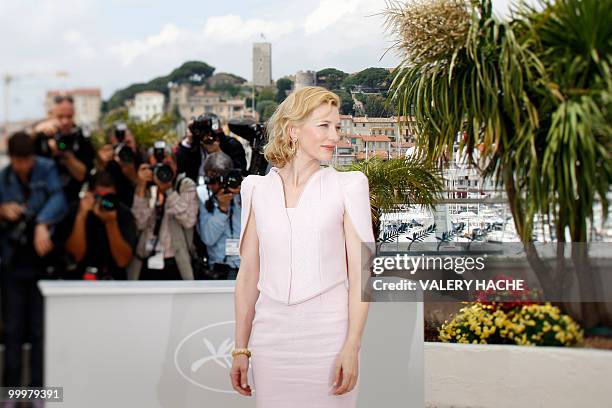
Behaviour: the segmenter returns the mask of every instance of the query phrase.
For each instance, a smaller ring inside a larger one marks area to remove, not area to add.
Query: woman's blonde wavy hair
[[[340,98],[334,93],[322,87],[314,86],[307,86],[291,93],[278,107],[269,120],[266,127],[268,138],[268,142],[264,147],[264,155],[266,159],[274,165],[280,168],[285,166],[295,155],[296,150],[292,146],[289,131],[290,126],[301,126],[311,114],[314,110],[323,104],[338,107],[340,106]]]

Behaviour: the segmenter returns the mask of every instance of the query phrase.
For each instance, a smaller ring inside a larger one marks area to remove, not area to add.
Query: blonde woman
[[[339,172],[332,167],[321,167],[321,161],[329,161],[339,140],[339,97],[321,87],[305,87],[289,95],[272,116],[267,125],[269,140],[263,153],[274,166],[266,176],[251,175],[244,179],[241,189],[242,205],[241,231],[238,246],[241,262],[237,278],[235,294],[236,333],[231,378],[234,389],[246,397],[255,393],[256,406],[260,408],[277,408],[356,407],[361,339],[368,313],[368,304],[361,301],[361,243],[374,241],[371,218],[367,177],[361,172]],[[250,362],[253,370],[253,391],[247,377]]]

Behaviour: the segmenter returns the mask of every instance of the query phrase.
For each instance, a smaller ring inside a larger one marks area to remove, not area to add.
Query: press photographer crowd
[[[74,123],[74,104],[71,97],[55,97],[49,120],[38,123],[31,132],[20,131],[9,136],[7,152],[11,163],[0,171],[0,229],[1,291],[5,352],[4,386],[21,386],[22,344],[28,335],[31,346],[31,386],[43,386],[43,299],[37,285],[39,279],[102,280],[176,280],[235,279],[240,263],[238,248],[241,209],[240,188],[243,177],[250,173],[265,174],[268,165],[260,151],[264,129],[258,124],[232,124],[232,131],[249,141],[252,148],[249,169],[244,147],[238,139],[225,134],[218,117],[208,113],[190,121],[185,138],[173,147],[161,139],[148,149],[138,145],[125,123],[116,123],[103,146],[96,150],[91,142]]]

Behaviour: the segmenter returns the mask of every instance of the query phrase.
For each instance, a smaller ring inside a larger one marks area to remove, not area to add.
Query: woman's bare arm
[[[361,345],[361,340],[369,310],[369,303],[361,301],[362,270],[367,264],[367,258],[362,255],[362,241],[349,217],[345,213],[344,222],[349,288],[348,301],[349,325],[346,339],[337,361],[335,370],[334,383],[336,395],[341,395],[354,389],[358,378],[358,356]]]
[[[362,302],[361,296],[362,286],[362,271],[367,265],[367,257],[363,256],[362,251],[362,244],[361,240],[349,218],[346,216],[344,221],[346,238],[347,261],[349,285],[349,325],[348,334],[346,342],[360,349],[362,336],[366,322],[369,309],[369,302]]]
[[[236,323],[235,340],[235,348],[246,348],[250,337],[252,323],[255,312],[255,304],[259,295],[259,291],[257,285],[259,278],[259,244],[256,229],[256,223],[253,211],[251,210],[240,248],[241,261],[235,287],[235,319]]]

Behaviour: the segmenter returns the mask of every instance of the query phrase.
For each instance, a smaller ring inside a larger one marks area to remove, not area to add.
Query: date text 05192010
[[[50,402],[63,402],[63,387],[0,387],[0,402],[13,401],[29,401],[42,400]]]

